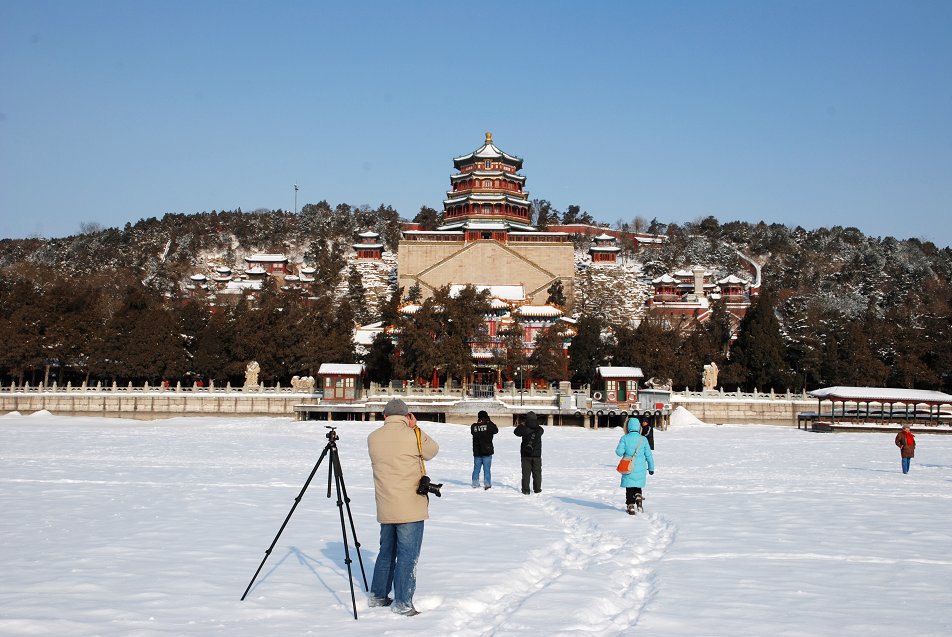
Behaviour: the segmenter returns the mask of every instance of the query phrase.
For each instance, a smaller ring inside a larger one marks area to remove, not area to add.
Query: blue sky
[[[0,0],[0,237],[63,236],[76,233],[84,222],[116,227],[146,217],[226,209],[293,208],[293,183],[299,183],[298,205],[325,199],[334,204],[390,204],[409,219],[424,205],[441,208],[454,158],[478,147],[489,130],[500,149],[523,158],[529,196],[549,200],[560,210],[576,203],[602,222],[631,221],[637,216],[679,223],[702,217],[818,227],[855,225],[868,235],[923,238],[948,247],[952,239],[952,2],[823,1],[717,2],[281,2]]]

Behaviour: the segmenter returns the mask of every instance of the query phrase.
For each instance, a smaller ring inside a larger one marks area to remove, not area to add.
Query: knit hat
[[[384,407],[383,412],[383,416],[386,417],[395,415],[402,416],[408,415],[409,410],[406,404],[402,399],[395,397],[388,402]]]
[[[477,415],[478,420],[490,419],[489,418],[489,416],[486,410],[480,410]]]

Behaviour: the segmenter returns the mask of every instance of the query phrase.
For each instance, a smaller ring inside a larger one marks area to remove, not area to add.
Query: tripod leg
[[[248,585],[241,598],[242,602],[244,600],[273,549],[299,503],[322,462],[332,445],[328,444],[324,449],[309,475],[297,497],[294,499],[294,503],[277,533],[269,548],[265,551],[265,555]]]
[[[350,498],[348,497],[338,454],[335,450],[331,455],[330,460],[334,467],[339,477],[340,488],[343,494],[343,501],[346,506],[349,523],[362,575],[365,588],[365,592],[370,590],[367,580],[360,550],[361,545],[357,537],[356,531],[350,506]]]
[[[340,464],[333,462],[336,455],[336,450],[331,452],[331,460],[330,464],[331,470],[330,480],[332,474],[336,487],[337,499],[336,503],[339,511],[344,549],[345,557],[345,563],[347,567],[354,614],[354,619],[357,619],[356,601],[350,555],[346,529],[344,521],[342,490],[342,476],[338,473]],[[329,481],[328,486],[328,493],[331,487]]]

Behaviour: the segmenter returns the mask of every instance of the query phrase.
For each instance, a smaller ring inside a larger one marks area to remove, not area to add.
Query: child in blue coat
[[[631,473],[621,475],[621,486],[626,489],[626,498],[627,512],[631,515],[635,515],[636,511],[643,511],[643,496],[642,491],[646,483],[646,473],[654,474],[654,465],[653,454],[646,438],[641,435],[641,424],[638,418],[630,417],[626,426],[627,433],[623,435],[619,441],[615,451],[619,457],[629,456],[633,459]]]

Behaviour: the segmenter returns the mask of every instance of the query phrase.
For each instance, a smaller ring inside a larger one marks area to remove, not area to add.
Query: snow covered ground
[[[645,515],[626,516],[613,453],[619,431],[548,427],[544,439],[543,494],[524,497],[518,490],[518,439],[505,427],[497,438],[493,490],[470,489],[471,445],[467,427],[423,423],[441,445],[441,454],[427,465],[431,477],[445,483],[442,499],[432,499],[419,569],[416,618],[398,617],[383,608],[368,609],[357,557],[353,555],[359,621],[353,619],[336,499],[325,499],[327,479],[323,466],[302,500],[245,602],[239,600],[326,442],[324,424],[275,419],[194,418],[151,421],[10,415],[0,418],[0,635],[232,635],[624,635],[759,635],[916,636],[952,634],[952,436],[921,435],[911,474],[903,476],[892,434],[815,434],[784,427],[692,425],[683,413],[674,427],[656,435],[657,474],[649,479]],[[368,581],[373,570],[378,530],[365,440],[375,423],[341,423],[339,449]]]

